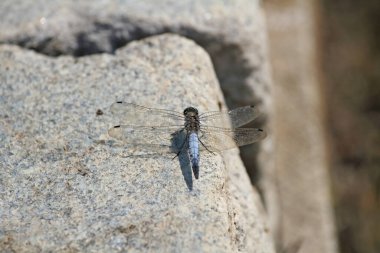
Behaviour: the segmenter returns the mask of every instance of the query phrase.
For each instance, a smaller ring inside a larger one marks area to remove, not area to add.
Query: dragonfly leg
[[[215,155],[215,153],[207,148],[207,146],[203,143],[199,137],[198,138],[198,139],[202,146],[209,152],[214,155]]]

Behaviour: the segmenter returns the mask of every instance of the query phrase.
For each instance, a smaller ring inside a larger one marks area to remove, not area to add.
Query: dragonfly
[[[218,152],[250,144],[262,140],[267,136],[264,130],[256,128],[240,128],[255,119],[260,114],[258,109],[253,106],[246,106],[237,108],[230,111],[211,111],[199,113],[197,109],[193,107],[187,107],[182,113],[170,110],[147,107],[122,101],[114,102],[110,107],[110,112],[121,122],[108,130],[109,136],[118,140],[127,145],[141,147],[145,150],[147,150],[157,153],[172,153],[176,154],[175,158],[182,152],[187,152],[193,173],[197,180],[199,176],[200,152],[206,151],[212,153]]]

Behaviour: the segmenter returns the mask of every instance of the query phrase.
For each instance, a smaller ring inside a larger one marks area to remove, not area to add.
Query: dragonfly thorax
[[[199,118],[198,111],[196,108],[192,107],[189,107],[184,110],[185,122],[185,127],[188,132],[192,132],[194,131],[198,132],[199,130]]]

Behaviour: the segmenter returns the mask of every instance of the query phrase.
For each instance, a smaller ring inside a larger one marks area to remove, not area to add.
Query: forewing
[[[160,153],[164,153],[171,152],[176,153],[180,151],[181,146],[185,139],[182,140],[184,131],[175,127],[153,127],[145,126],[139,127],[127,125],[120,125],[109,129],[108,132],[109,136],[121,141],[127,146],[153,152]]]
[[[211,151],[216,151],[216,152],[230,149],[235,148],[238,146],[242,146],[254,143],[263,139],[266,137],[266,132],[260,129],[248,128],[238,128],[234,129],[214,127],[205,127],[200,130],[199,139],[203,145],[200,146],[204,147],[201,149],[207,149]],[[205,147],[202,146],[205,145]]]
[[[244,125],[250,122],[256,118],[260,113],[256,107],[252,106],[245,106],[241,107],[235,109],[228,112],[212,111],[214,112],[207,112],[200,115],[200,121],[202,125],[208,126],[225,127],[229,126],[229,121],[230,119],[233,129]]]
[[[121,124],[133,125],[140,126],[183,126],[184,122],[184,116],[180,113],[175,111],[160,109],[149,108],[131,103],[127,103],[122,101],[114,102],[110,107],[110,111],[117,117]]]

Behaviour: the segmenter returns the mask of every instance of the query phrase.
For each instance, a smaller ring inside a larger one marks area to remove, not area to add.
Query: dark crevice
[[[94,22],[92,31],[88,32],[82,32],[77,35],[77,47],[74,51],[74,56],[78,57],[83,56],[100,53],[113,53],[119,48],[124,46],[130,42],[146,38],[150,36],[156,35],[164,33],[169,30],[164,28],[156,30],[153,33],[141,27],[137,26],[133,24],[128,19],[124,18],[117,21],[117,25],[106,23],[98,22]],[[121,21],[123,25],[119,25]]]

